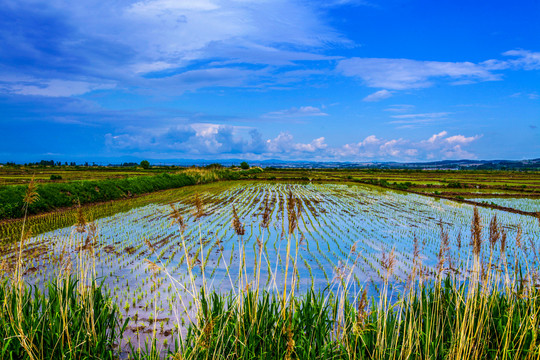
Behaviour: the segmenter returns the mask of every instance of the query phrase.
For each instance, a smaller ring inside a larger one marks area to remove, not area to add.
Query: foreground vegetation
[[[175,359],[486,359],[540,359],[540,301],[537,250],[532,240],[528,248],[518,239],[514,239],[523,253],[534,252],[536,261],[529,268],[509,245],[508,230],[493,218],[486,231],[476,208],[470,226],[470,262],[458,270],[452,265],[448,234],[441,225],[436,272],[426,271],[420,246],[415,240],[411,268],[404,292],[391,292],[392,275],[398,267],[394,250],[380,254],[383,283],[376,296],[370,298],[366,288],[354,289],[353,269],[343,266],[334,268],[335,275],[326,290],[298,294],[299,244],[303,238],[297,234],[303,211],[291,191],[285,205],[283,221],[286,225],[283,242],[286,248],[281,275],[272,271],[260,245],[256,249],[254,258],[246,260],[247,246],[241,246],[236,286],[228,294],[217,292],[204,277],[203,262],[190,261],[187,252],[189,239],[184,236],[186,221],[178,209],[172,208],[169,217],[181,234],[179,248],[186,253],[187,289],[194,302],[195,317],[185,303],[181,319],[189,319],[185,328],[177,317],[179,331],[173,333],[174,343],[160,342],[158,324],[154,321],[153,330],[141,345],[124,346],[122,356],[138,359],[170,358]],[[99,243],[99,235],[94,225],[85,223],[84,216],[80,216],[72,235],[77,250],[76,265],[67,257],[61,261],[64,278],[53,284],[31,288],[23,282],[24,267],[21,260],[28,239],[24,229],[19,244],[19,255],[14,269],[4,269],[1,291],[0,342],[3,358],[32,359],[59,358],[81,359],[116,358],[122,354],[116,346],[126,342],[124,331],[127,324],[113,298],[100,286],[96,285],[96,249]],[[148,277],[153,284],[159,283],[158,274],[165,273],[174,286],[180,285],[169,273],[164,263],[147,259]],[[232,227],[242,244],[246,226],[233,209]],[[280,286],[264,288],[261,275],[267,268],[272,278],[283,276]],[[267,202],[260,214],[260,228],[269,229],[272,208]],[[37,193],[31,189],[25,195],[25,212],[37,199]],[[202,204],[195,203],[196,216],[203,216]],[[360,257],[360,250],[355,245],[349,253]],[[254,268],[247,268],[246,261],[255,262]],[[157,314],[157,297],[153,304]],[[178,289],[175,296],[183,297]]]

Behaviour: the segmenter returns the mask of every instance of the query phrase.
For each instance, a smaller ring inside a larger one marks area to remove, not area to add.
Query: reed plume
[[[491,252],[495,248],[496,244],[500,237],[500,231],[499,226],[497,221],[497,217],[495,214],[490,221],[489,230],[489,239]]]
[[[481,236],[482,228],[480,216],[477,207],[474,207],[473,218],[471,226],[471,241],[473,248],[473,253],[477,259],[479,258],[481,250],[482,240]]]
[[[199,219],[205,215],[203,204],[198,193],[197,194],[196,192],[194,201],[195,203],[195,216],[198,220]]]
[[[367,296],[367,290],[365,287],[362,292],[362,294],[357,306],[356,327],[355,329],[358,334],[363,327],[364,323],[364,322],[368,315],[367,312],[368,303]]]
[[[35,182],[35,176],[32,176],[28,187],[22,202],[25,204],[26,208],[27,207],[32,204],[39,200],[39,194],[37,191],[37,185]]]
[[[388,255],[384,249],[383,248],[381,263],[382,268],[386,271],[387,277],[393,273],[394,267],[396,263],[395,254],[394,255],[395,250],[393,247],[392,249]]]

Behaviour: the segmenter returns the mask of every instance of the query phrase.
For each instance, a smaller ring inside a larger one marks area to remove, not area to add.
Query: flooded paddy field
[[[25,266],[25,279],[32,284],[40,284],[63,273],[79,271],[78,266],[84,266],[105,284],[129,321],[125,340],[137,344],[153,333],[166,343],[195,316],[194,299],[199,288],[214,289],[224,293],[258,285],[249,280],[260,278],[259,287],[270,291],[282,288],[286,273],[297,278],[294,284],[297,293],[306,293],[309,289],[335,291],[344,285],[352,290],[367,287],[371,295],[377,295],[386,275],[383,258],[395,257],[395,265],[390,284],[396,294],[403,290],[413,266],[415,242],[418,248],[424,276],[428,278],[435,276],[441,244],[441,234],[448,234],[449,248],[445,269],[466,280],[468,275],[464,270],[471,261],[470,230],[474,207],[448,200],[360,185],[295,183],[237,182],[198,186],[169,192],[168,199],[96,220],[94,223],[64,228],[38,235],[27,240],[22,256]],[[537,218],[478,207],[486,238],[489,221],[495,215],[507,235],[506,255],[510,267],[537,262],[536,246],[540,241]],[[18,256],[18,248],[3,251],[3,266],[9,266]],[[500,256],[499,246],[492,250],[487,239],[483,244],[482,257]],[[291,232],[290,226],[291,198],[297,219]],[[287,265],[287,243],[291,261],[296,264],[294,273]],[[235,212],[237,221],[236,229],[232,226]],[[262,264],[259,276],[256,264]]]

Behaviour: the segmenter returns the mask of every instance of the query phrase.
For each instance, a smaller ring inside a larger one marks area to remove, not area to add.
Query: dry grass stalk
[[[145,259],[145,263],[146,262],[148,267],[152,272],[154,276],[155,276],[161,272],[161,267],[156,264],[150,260],[149,259]]]
[[[420,255],[419,243],[417,238],[415,235],[413,242],[414,249],[413,252],[413,261],[415,265],[418,262]]]
[[[196,192],[194,201],[195,205],[195,217],[198,219],[205,215],[203,204],[198,193],[197,194]]]
[[[79,201],[79,203],[77,209],[77,214],[76,231],[79,233],[83,233],[87,230],[86,229],[87,222],[81,206]]]
[[[507,242],[507,232],[504,230],[501,231],[500,244],[500,251],[503,256],[506,254]]]
[[[245,234],[245,229],[243,224],[242,224],[238,215],[235,207],[233,205],[233,213],[232,226],[234,229],[237,235],[241,236]]]
[[[288,225],[288,230],[289,234],[295,233],[294,232],[298,224],[298,220],[300,209],[300,207],[296,205],[298,205],[297,200],[294,196],[291,190],[289,190],[289,194],[287,200]]]
[[[287,327],[286,331],[287,335],[287,347],[286,351],[285,360],[289,360],[292,359],[292,355],[294,351],[295,343],[294,338],[293,340],[292,323],[292,314],[289,314],[288,324]]]
[[[441,219],[439,223],[441,240],[440,247],[440,249],[437,258],[438,258],[437,269],[437,273],[439,276],[443,273],[444,269],[444,264],[446,260],[446,255],[450,248],[449,245],[449,236],[448,231],[444,229],[444,225]]]
[[[516,244],[518,248],[522,249],[522,241],[521,243],[522,235],[522,230],[521,225],[518,225],[518,227],[516,237]]]
[[[264,228],[268,228],[271,218],[271,211],[268,200],[268,197],[266,197],[265,201],[265,205],[264,210],[262,216],[261,226]]]
[[[187,226],[182,215],[179,210],[175,208],[173,204],[170,204],[171,210],[171,214],[170,212],[169,217],[171,220],[171,224],[177,224],[181,232],[183,234]]]
[[[144,241],[148,248],[150,249],[151,253],[155,253],[156,250],[150,241],[146,238],[144,238]]]
[[[350,252],[353,254],[355,254],[357,250],[357,242],[355,242],[352,246]]]

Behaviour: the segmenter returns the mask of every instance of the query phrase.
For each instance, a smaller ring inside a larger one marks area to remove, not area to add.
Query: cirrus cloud
[[[363,101],[368,102],[375,102],[389,98],[392,96],[392,92],[391,92],[387,90],[383,89],[369,95],[364,98],[363,97]]]

